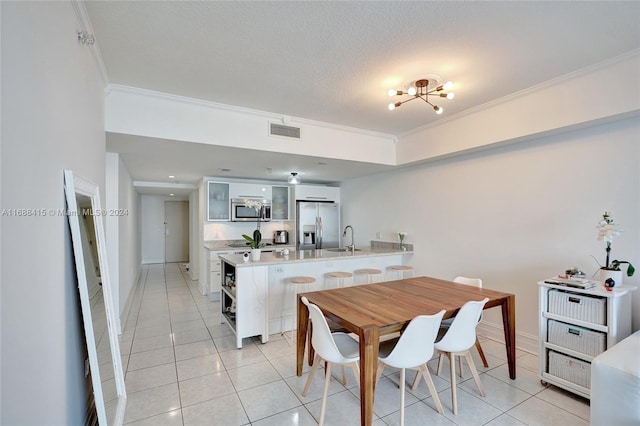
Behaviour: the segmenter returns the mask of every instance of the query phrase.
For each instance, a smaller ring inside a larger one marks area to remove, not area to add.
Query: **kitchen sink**
[[[329,249],[324,249],[324,250],[332,252],[351,252],[351,250],[350,249],[340,248],[333,248]],[[361,249],[357,249],[356,247],[355,251],[362,251]]]

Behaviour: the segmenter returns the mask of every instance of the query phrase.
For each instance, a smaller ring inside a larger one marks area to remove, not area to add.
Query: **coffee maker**
[[[288,232],[289,231],[283,230],[277,230],[273,232],[273,243],[276,244],[287,244],[289,243]]]

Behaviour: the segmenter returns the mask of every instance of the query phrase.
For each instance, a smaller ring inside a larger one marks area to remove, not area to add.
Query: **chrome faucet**
[[[347,233],[347,229],[351,229],[351,244],[346,246],[346,249],[351,251],[353,253],[355,252],[355,248],[354,233],[353,227],[350,225],[348,225],[344,228],[343,237],[346,237]]]

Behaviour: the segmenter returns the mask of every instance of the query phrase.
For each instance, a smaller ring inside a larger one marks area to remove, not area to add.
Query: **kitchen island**
[[[335,249],[289,251],[288,256],[280,252],[262,253],[259,261],[244,261],[242,254],[220,254],[222,285],[220,302],[221,306],[221,321],[228,323],[235,334],[237,348],[242,348],[242,338],[260,335],[262,343],[267,343],[269,334],[294,329],[296,324],[295,309],[283,316],[283,304],[287,293],[288,279],[295,276],[311,276],[317,281],[306,291],[322,290],[336,286],[335,282],[325,284],[325,273],[336,271],[352,272],[358,269],[373,268],[380,269],[383,273],[379,280],[384,280],[385,272],[390,265],[407,265],[413,253],[411,245],[407,251],[400,250],[392,245],[388,248],[380,245],[353,252]],[[287,301],[287,305],[295,306],[294,301]],[[354,285],[363,284],[354,279]]]
[[[211,301],[219,301],[222,280],[221,265],[219,255],[226,254],[241,254],[249,250],[248,243],[244,240],[231,240],[205,241],[204,245],[207,255],[206,262],[207,268],[205,271],[205,279],[200,281],[200,291],[202,295],[207,295]],[[267,251],[280,252],[286,249],[291,250],[295,250],[295,245],[283,244],[275,244],[269,241],[262,251]]]

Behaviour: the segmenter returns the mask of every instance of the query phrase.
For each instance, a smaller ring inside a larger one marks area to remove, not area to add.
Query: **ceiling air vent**
[[[300,139],[300,128],[296,127],[279,124],[273,123],[269,123],[270,125],[269,132],[270,136],[279,136],[297,139]]]

